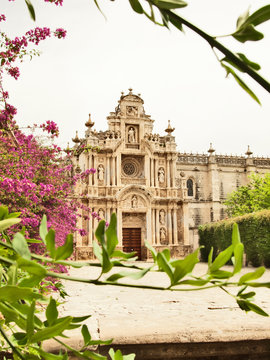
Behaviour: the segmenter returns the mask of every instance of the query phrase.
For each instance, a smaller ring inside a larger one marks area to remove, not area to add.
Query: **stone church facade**
[[[125,251],[137,251],[138,258],[144,260],[149,258],[150,254],[145,245],[146,239],[158,252],[169,246],[173,257],[183,257],[199,245],[197,231],[199,224],[222,219],[226,216],[223,202],[227,195],[242,185],[247,184],[249,175],[254,172],[263,174],[270,171],[270,159],[252,157],[252,152],[248,149],[246,156],[228,156],[216,155],[211,145],[207,154],[196,155],[178,152],[170,121],[163,136],[153,133],[154,120],[144,112],[144,102],[140,95],[134,95],[131,88],[127,95],[122,94],[115,110],[107,117],[109,130],[97,132],[93,128],[94,124],[89,116],[86,126],[85,138],[79,139],[77,134],[74,140],[74,160],[77,172],[94,167],[96,172],[75,188],[75,195],[87,206],[101,218],[109,221],[112,212],[117,214],[117,228],[119,243],[118,248]],[[77,234],[76,245],[76,259],[93,259],[92,246],[95,232],[98,222],[97,218],[85,219],[83,215],[80,226],[88,232],[84,237]]]

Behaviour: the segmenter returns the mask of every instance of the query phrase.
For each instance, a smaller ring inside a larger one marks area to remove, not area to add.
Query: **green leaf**
[[[213,263],[210,267],[209,271],[212,275],[212,273],[217,271],[229,261],[232,255],[233,251],[233,244],[226,249],[220,253],[219,254],[216,258]]]
[[[28,10],[30,14],[30,17],[33,18],[31,19],[35,21],[36,20],[34,7],[33,6],[30,0],[25,0],[25,2],[27,6]]]
[[[0,221],[0,232],[4,231],[6,229],[11,227],[12,226],[21,222],[21,219],[15,218],[11,218],[9,219],[5,219]]]
[[[29,311],[27,317],[27,325],[26,330],[28,342],[31,342],[31,339],[34,333],[34,324],[35,308],[35,304],[36,306],[35,300],[33,300],[30,307],[29,306]]]
[[[109,354],[112,360],[123,360],[123,358],[122,354],[120,350],[118,350],[115,352],[112,348],[109,350]]]
[[[99,223],[95,233],[95,235],[100,244],[105,244],[105,236],[104,238],[105,232],[105,220],[101,220]]]
[[[170,265],[163,252],[159,252],[157,255],[157,263],[160,269],[162,269],[169,277],[172,285],[174,284],[174,280],[173,269],[171,265]]]
[[[83,352],[83,356],[84,355],[86,359],[101,360],[107,360],[107,357],[104,356],[93,352],[89,350],[87,350]]]
[[[91,336],[89,332],[88,327],[84,324],[82,327],[81,331],[84,341],[84,346],[87,346],[88,345],[90,340],[91,340]]]
[[[127,253],[120,250],[116,250],[112,253],[111,257],[115,257],[120,258],[127,260],[132,258],[133,259],[137,258],[135,257],[136,253],[135,251],[130,253]]]
[[[7,218],[8,216],[9,211],[8,213],[8,207],[4,206],[0,206],[0,220],[3,220]]]
[[[221,270],[215,270],[217,271],[212,271],[211,273],[211,277],[219,279],[225,279],[230,278],[233,274],[232,272]]]
[[[263,275],[265,271],[265,267],[259,267],[259,268],[254,271],[255,272],[250,272],[246,274],[243,275],[239,280],[238,284],[241,285],[249,281],[258,279],[259,278]]]
[[[54,259],[56,250],[55,247],[55,231],[52,229],[51,228],[45,237],[45,241],[47,249],[48,250],[51,257],[52,258]]]
[[[165,257],[167,261],[170,261],[170,256],[171,258],[170,254],[170,250],[167,248],[165,248],[162,252],[162,253]]]
[[[232,36],[238,41],[243,43],[247,41],[257,41],[261,40],[264,36],[262,32],[257,31],[253,25],[248,25],[233,33]]]
[[[64,260],[71,256],[73,252],[73,236],[72,234],[68,234],[66,237],[66,240],[64,245],[57,248],[55,252],[55,260],[59,260],[63,259]]]
[[[42,299],[44,298],[41,294],[33,292],[34,291],[30,288],[21,288],[17,286],[15,286],[8,285],[0,288],[0,301],[6,301],[12,303],[16,302],[23,299],[25,300]]]
[[[134,11],[140,14],[142,14],[144,12],[142,7],[139,1],[137,0],[129,0],[131,6]]]
[[[26,241],[24,236],[20,233],[16,233],[12,242],[12,246],[15,251],[23,258],[29,260],[31,259],[31,254],[28,247],[27,241]]]
[[[107,246],[107,250],[110,257],[113,253],[118,243],[117,232],[117,222],[116,215],[114,212],[111,216],[109,227],[107,229],[105,233],[106,234]]]
[[[105,246],[103,244],[102,247],[102,273],[106,273],[108,272],[112,269],[113,265],[111,261],[110,262],[110,257]]]
[[[44,244],[46,244],[45,239],[48,232],[47,227],[47,219],[46,215],[43,215],[39,229],[39,233],[42,240]]]
[[[258,306],[252,303],[247,300],[237,300],[237,302],[240,308],[245,311],[248,312],[248,311],[252,311],[262,316],[268,317],[269,315],[262,309]]]
[[[8,270],[7,274],[8,278],[8,280],[7,284],[10,285],[16,285],[17,283],[17,266],[15,265],[11,265]]]
[[[248,17],[243,24],[244,27],[247,24],[252,24],[255,26],[256,26],[266,21],[270,20],[270,5],[267,5],[259,9]]]
[[[145,245],[150,251],[152,255],[154,262],[156,262],[157,256],[157,251],[152,247],[148,241],[145,241]]]
[[[54,300],[51,296],[50,301],[46,309],[46,318],[50,326],[54,324],[55,321],[58,317],[58,312],[56,303],[55,298]]]
[[[137,272],[124,271],[117,273],[116,273],[112,275],[107,279],[105,280],[109,281],[114,282],[124,277],[129,277],[129,278],[137,280],[143,277],[147,273],[152,269],[150,268],[146,268],[142,270]]]
[[[72,323],[79,323],[91,317],[91,315],[84,315],[86,316],[77,317],[73,317],[72,319]]]
[[[63,319],[63,320],[52,326],[50,326],[36,332],[33,336],[31,340],[34,344],[35,343],[49,339],[62,334],[63,331],[68,327],[72,320],[72,317],[70,316]]]
[[[231,74],[240,86],[254,99],[257,103],[261,105],[260,101],[259,100],[255,94],[252,91],[244,82],[235,72],[233,69],[227,66],[222,63],[220,64],[226,69],[227,73],[228,74],[226,75]]]
[[[96,241],[93,241],[93,251],[95,255],[99,261],[101,264],[102,262],[102,250],[100,246],[98,245]]]
[[[242,293],[238,295],[241,299],[249,299],[253,298],[256,294],[255,292],[250,292],[246,293]]]
[[[244,247],[242,243],[237,243],[234,249],[234,255],[235,259],[233,275],[240,272],[242,268],[243,261],[243,257]]]
[[[238,225],[239,224],[235,223],[233,224],[232,239],[232,244],[234,248],[237,244],[241,243],[239,230]]]
[[[29,287],[31,288],[36,286],[42,281],[43,277],[40,277],[36,275],[35,275],[28,277],[24,277],[20,280],[18,285],[21,287]]]
[[[245,23],[249,16],[249,9],[246,11],[241,15],[239,17],[237,20],[237,29],[241,28],[241,26]]]
[[[212,264],[213,254],[213,248],[212,246],[208,256],[208,268],[210,268]]]
[[[237,54],[242,61],[246,63],[249,67],[257,71],[261,69],[261,66],[257,63],[253,62],[247,58],[244,54],[240,53],[237,53]]]
[[[188,4],[184,1],[180,0],[153,0],[153,3],[160,9],[165,9],[167,10],[180,8],[188,6],[186,5]]]
[[[40,264],[34,261],[28,260],[24,258],[19,258],[17,261],[18,267],[28,272],[29,274],[36,275],[42,278],[46,276],[47,272],[46,268]]]
[[[60,355],[59,353],[59,355],[48,353],[43,350],[40,348],[35,348],[35,349],[42,357],[42,359],[49,360],[63,360],[67,359],[66,354],[62,355],[62,354]]]
[[[176,283],[183,278],[187,274],[191,273],[194,268],[194,267],[199,261],[198,254],[200,250],[200,248],[199,247],[196,251],[191,254],[187,255],[183,260],[180,260],[172,261],[171,264],[175,269],[173,275],[174,280],[174,284],[178,284]]]
[[[21,212],[14,212],[9,214],[5,217],[8,218],[16,218],[20,216],[21,214]]]
[[[177,286],[178,285],[187,285],[196,286],[200,287],[205,285],[211,280],[198,279],[194,279],[196,280],[185,280],[178,282]]]

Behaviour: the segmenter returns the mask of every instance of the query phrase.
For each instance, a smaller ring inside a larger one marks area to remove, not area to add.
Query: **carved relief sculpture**
[[[131,207],[133,208],[137,208],[138,206],[138,200],[136,195],[133,195],[131,201]]]
[[[162,168],[159,168],[158,175],[158,179],[160,183],[164,183],[165,179],[165,173],[164,168],[160,167]]]
[[[126,112],[128,116],[138,116],[138,108],[135,106],[127,106],[126,108]]]
[[[136,142],[135,137],[135,129],[132,127],[130,127],[128,131],[128,141],[129,143],[133,143]]]
[[[101,207],[98,212],[98,214],[99,218],[104,219],[105,215],[105,213],[103,209]]]
[[[99,165],[98,168],[98,180],[103,181],[104,179],[104,167],[101,165]]]
[[[167,241],[166,230],[163,226],[160,230],[160,243],[163,245],[167,245]]]
[[[160,210],[159,217],[159,221],[161,225],[165,225],[165,212],[162,208],[162,210]]]

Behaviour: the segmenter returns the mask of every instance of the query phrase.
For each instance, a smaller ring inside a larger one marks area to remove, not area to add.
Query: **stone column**
[[[118,155],[116,158],[116,185],[119,186],[121,182],[121,155]]]
[[[109,186],[110,184],[110,158],[107,154],[106,161],[106,186]]]
[[[97,239],[95,237],[95,235],[94,235],[98,225],[98,221],[97,218],[94,218],[93,221],[93,240],[94,238],[97,242]],[[94,212],[98,212],[99,208],[98,207],[94,207],[93,210]]]
[[[151,210],[152,212],[152,219],[151,223],[152,227],[151,225],[152,229],[152,244],[154,245],[156,243],[156,239],[155,230],[156,229],[155,222],[155,211],[157,210],[153,209]]]
[[[93,168],[92,161],[92,153],[88,153],[89,165],[89,169],[92,168]],[[93,174],[89,174],[89,183],[88,181],[89,186],[91,186],[93,181],[93,179],[92,181],[94,175]]]
[[[151,242],[152,229],[151,226],[151,209],[148,209],[147,213],[146,214],[146,239],[150,244]]]
[[[172,172],[171,171],[172,176],[171,176],[172,178],[172,187],[175,188],[175,182],[176,172],[175,174],[176,168],[176,158],[173,158],[171,162],[171,164],[172,168],[171,166]]]
[[[170,186],[170,162],[167,156],[166,166],[167,165],[167,187],[168,189]]]
[[[97,172],[98,174],[97,168],[98,164],[97,163],[97,158],[94,154],[93,159],[93,165],[96,170],[95,174],[93,176],[93,185],[96,186],[97,184]]]
[[[82,246],[82,238],[78,232],[76,232],[76,246]],[[82,217],[80,217],[82,216],[78,217],[77,222],[77,226],[80,230],[82,227]],[[79,209],[78,211],[81,216],[82,214],[82,209]]]
[[[174,244],[178,244],[178,239],[177,224],[177,210],[175,207],[173,210],[173,242]]]
[[[150,186],[153,187],[154,185],[154,159],[150,159],[151,173],[151,182]]]
[[[115,186],[116,185],[116,181],[115,176],[116,178],[115,169],[115,163],[116,157],[112,157],[112,186]]]
[[[117,225],[117,232],[119,244],[117,245],[122,246],[122,209],[121,211],[118,207],[117,212],[117,220],[118,218]]]
[[[167,218],[168,219],[167,224],[168,224],[167,231],[169,242],[170,246],[172,243],[172,219],[171,208],[168,209]]]
[[[156,244],[159,245],[160,245],[160,235],[159,220],[159,209],[154,210],[156,211],[156,221],[155,223],[156,227],[155,231],[156,229],[155,233],[156,231]]]
[[[190,245],[189,234],[189,214],[188,203],[183,202],[183,217],[181,220],[183,233],[184,245]]]
[[[145,174],[146,182],[146,186],[150,186],[150,165],[149,167],[150,160],[148,156],[145,156]]]
[[[88,241],[88,245],[92,246],[93,237],[92,230],[93,229],[92,225],[93,219],[91,215],[92,214],[90,214],[88,222],[89,222],[89,226]]]

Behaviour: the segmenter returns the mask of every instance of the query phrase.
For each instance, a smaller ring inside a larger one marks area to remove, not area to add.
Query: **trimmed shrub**
[[[201,252],[202,261],[208,261],[208,254],[213,246],[213,257],[215,258],[219,252],[223,250],[231,244],[232,230],[233,223],[238,223],[242,243],[244,244],[248,264],[249,263],[253,266],[265,265],[266,267],[270,267],[270,210],[263,210],[261,211],[213,223],[204,224],[199,227],[199,244],[204,246]]]

